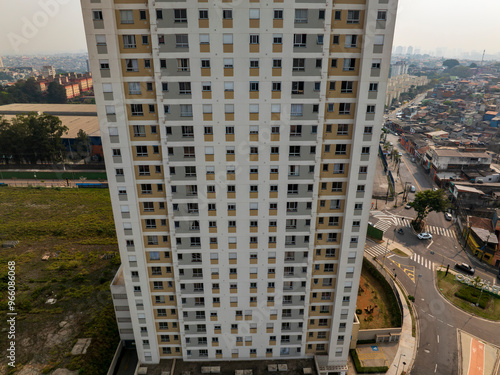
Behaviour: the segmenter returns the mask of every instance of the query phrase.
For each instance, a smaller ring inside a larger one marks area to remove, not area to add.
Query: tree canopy
[[[66,92],[65,88],[56,81],[53,81],[49,83],[47,90],[47,102],[52,103],[65,104],[67,100]]]
[[[460,65],[459,61],[455,59],[448,59],[443,62],[443,66],[449,69],[450,69],[456,66]]]
[[[440,189],[435,191],[431,190],[427,190],[421,191],[416,193],[413,201],[408,204],[414,209],[417,214],[417,217],[414,222],[415,223],[415,227],[420,228],[423,221],[428,215],[432,211],[440,212],[444,212],[448,209],[449,205],[449,201],[446,196],[443,190]]]
[[[0,156],[7,164],[11,161],[18,164],[25,163],[35,164],[39,162],[44,163],[54,163],[63,160],[64,147],[62,140],[62,135],[69,129],[63,126],[59,118],[55,116],[45,114],[39,115],[35,113],[30,113],[27,115],[18,115],[10,121],[10,122],[2,117],[0,120]]]

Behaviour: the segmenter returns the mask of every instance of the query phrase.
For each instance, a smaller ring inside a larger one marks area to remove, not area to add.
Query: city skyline
[[[444,56],[452,56],[457,53],[459,58],[461,52],[486,51],[488,55],[500,55],[500,50],[495,43],[495,36],[500,34],[500,26],[496,21],[496,16],[500,11],[500,3],[494,0],[484,0],[481,7],[467,7],[465,0],[443,0],[437,3],[432,0],[421,0],[417,2],[402,0],[399,5],[394,42],[394,46],[410,46],[426,51],[443,50]],[[78,2],[70,3],[65,0],[36,1],[28,0],[31,6],[27,7],[25,3],[9,3],[9,11],[3,13],[0,24],[0,32],[7,37],[0,41],[0,55],[25,54],[86,52],[87,48],[85,38],[82,15]],[[484,9],[489,9],[485,14]],[[480,40],[481,44],[476,43]]]

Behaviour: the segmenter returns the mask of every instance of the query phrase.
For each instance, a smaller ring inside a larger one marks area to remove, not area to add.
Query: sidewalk
[[[405,294],[398,282],[394,284],[401,300],[403,309],[402,313],[403,317],[403,324],[399,344],[393,361],[385,375],[400,375],[403,370],[403,362],[405,362],[404,368],[407,374],[408,374],[413,364],[416,355],[417,343],[417,337],[416,337],[412,337],[412,319],[410,311],[405,298]],[[388,255],[393,249],[397,248],[410,256],[414,253],[411,250],[397,243],[390,241],[388,248]],[[351,360],[347,375],[353,375],[357,374]],[[376,261],[366,258],[380,270],[381,265]],[[416,313],[415,316],[417,327],[417,335],[418,337],[418,323]],[[387,266],[385,269],[388,275],[390,274]],[[382,244],[385,245],[387,240],[384,240]],[[383,346],[384,344],[380,342],[379,346]],[[382,258],[377,260],[382,262]]]

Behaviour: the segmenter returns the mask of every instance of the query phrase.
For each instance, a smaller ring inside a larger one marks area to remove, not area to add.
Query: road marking
[[[453,325],[449,324],[447,324],[448,326],[453,328]]]
[[[431,241],[427,247],[427,249],[432,245],[433,241],[432,239]]]
[[[437,365],[436,363],[434,373],[438,372],[437,371]]]
[[[437,335],[437,342],[439,345],[439,335]]]

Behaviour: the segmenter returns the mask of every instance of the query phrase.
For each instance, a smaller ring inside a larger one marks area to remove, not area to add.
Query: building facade
[[[81,0],[101,131],[122,265],[111,286],[122,340],[134,341],[141,363],[157,363],[160,359],[176,357],[186,360],[297,358],[319,356],[329,374],[345,372],[367,227],[393,37],[397,0],[257,1],[184,1]]]

